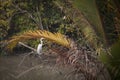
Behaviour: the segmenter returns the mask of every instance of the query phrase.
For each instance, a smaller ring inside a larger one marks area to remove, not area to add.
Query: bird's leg
[[[41,53],[36,55],[38,56],[36,57],[40,57],[38,58],[42,59],[41,56],[42,55],[44,54]]]
[[[41,59],[42,59],[40,55],[37,56]]]

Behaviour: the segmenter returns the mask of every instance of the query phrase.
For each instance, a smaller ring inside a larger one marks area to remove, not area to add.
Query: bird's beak
[[[41,40],[42,40],[46,38],[41,38]]]

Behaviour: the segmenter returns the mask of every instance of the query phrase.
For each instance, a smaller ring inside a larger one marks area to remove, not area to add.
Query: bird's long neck
[[[40,39],[41,43],[42,45],[43,43],[42,39],[41,41]]]

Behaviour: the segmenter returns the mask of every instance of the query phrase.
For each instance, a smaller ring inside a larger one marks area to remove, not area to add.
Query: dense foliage
[[[120,62],[120,58],[118,58],[119,52],[118,46],[120,45],[119,41],[120,37],[120,1],[118,0],[73,0],[75,1],[69,0],[1,0],[0,3],[0,13],[1,11],[0,20],[0,41],[2,41],[9,38],[17,33],[21,33],[28,30],[37,30],[35,29],[46,30],[52,32],[59,32],[74,40],[78,45],[79,46],[86,46],[92,49],[98,53],[100,57],[100,60],[103,61],[110,71],[111,74],[115,72],[113,79],[119,80],[120,70],[119,66]],[[39,42],[36,40],[33,41],[28,41],[28,42],[32,47],[36,47],[36,44]],[[111,61],[115,61],[116,64],[115,64]],[[3,49],[2,45],[1,47],[1,51]],[[111,58],[110,54],[111,55],[113,56]],[[0,43],[0,44],[5,45],[1,43]]]

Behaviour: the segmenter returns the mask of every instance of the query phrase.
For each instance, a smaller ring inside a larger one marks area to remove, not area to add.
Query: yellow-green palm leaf
[[[40,39],[42,37],[46,39],[61,45],[69,48],[70,46],[71,41],[68,39],[63,35],[59,33],[52,33],[48,31],[43,30],[45,31],[41,30],[36,30],[32,31],[34,30],[31,30],[27,31],[23,33],[12,37],[8,42],[7,49],[8,49],[12,50],[16,45],[19,41],[23,41],[21,42],[31,39]]]

